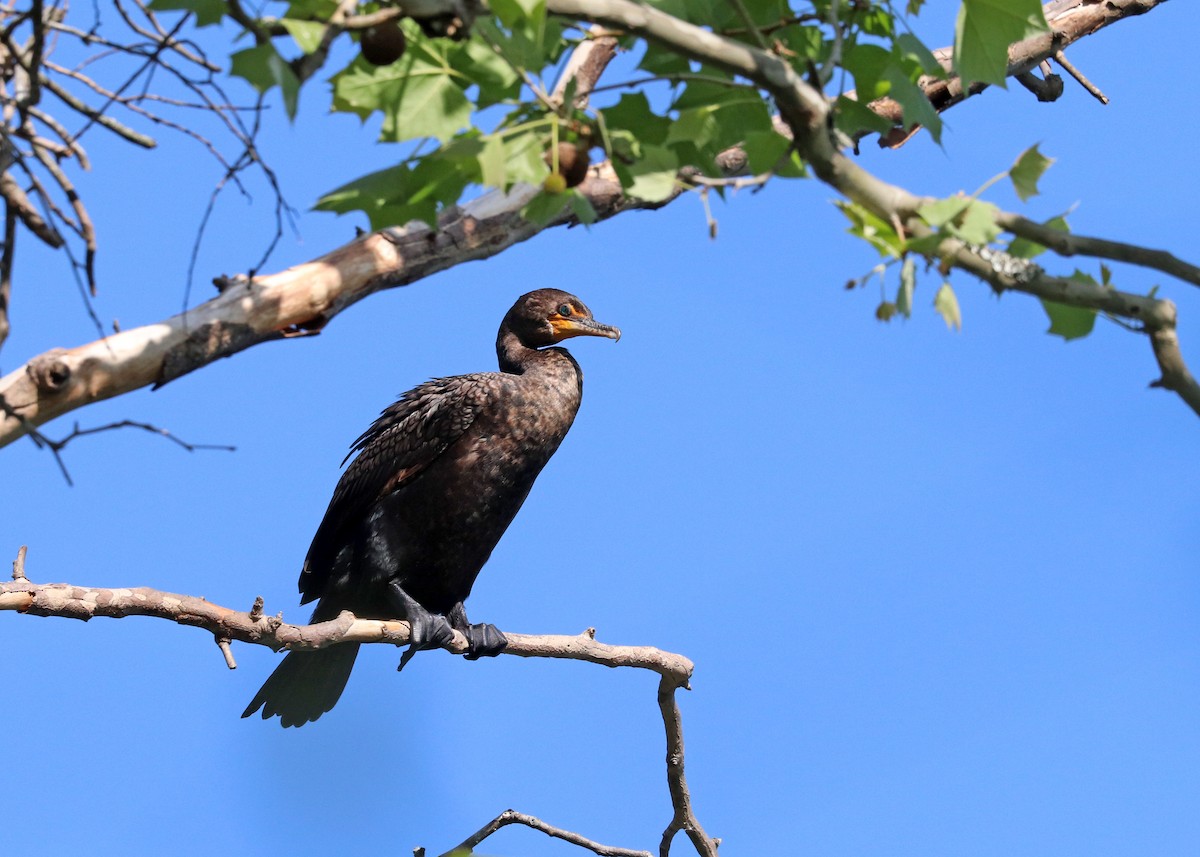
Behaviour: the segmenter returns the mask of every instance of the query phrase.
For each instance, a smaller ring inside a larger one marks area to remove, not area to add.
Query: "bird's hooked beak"
[[[550,323],[555,332],[555,342],[577,336],[591,336],[604,337],[618,342],[621,336],[621,332],[618,328],[598,322],[591,318],[580,316],[560,317],[551,318]]]

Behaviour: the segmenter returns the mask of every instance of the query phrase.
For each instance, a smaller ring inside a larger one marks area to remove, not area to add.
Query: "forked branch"
[[[96,617],[122,618],[135,615],[164,619],[176,624],[201,628],[212,634],[228,667],[237,668],[229,645],[235,641],[294,651],[319,649],[347,642],[404,645],[410,641],[408,622],[358,619],[346,611],[334,620],[310,625],[295,625],[266,614],[260,597],[248,611],[233,610],[199,597],[171,593],[149,588],[98,588],[59,584],[34,584],[25,577],[25,547],[21,548],[13,565],[12,581],[0,584],[0,610],[36,616],[70,618],[86,621]],[[706,837],[693,812],[683,769],[684,750],[680,712],[674,695],[678,688],[687,689],[695,665],[686,657],[647,646],[609,645],[596,641],[594,628],[577,635],[534,635],[507,633],[508,645],[504,654],[515,656],[579,660],[610,667],[627,667],[648,670],[659,675],[658,698],[666,736],[667,776],[673,813],[660,848],[661,857],[667,856],[672,836],[685,829],[701,857],[716,857],[717,841]],[[580,835],[555,828],[535,818],[509,810],[453,850],[469,850],[504,825],[519,823],[609,857],[647,857],[647,852],[600,845]],[[468,650],[467,639],[456,631],[447,650],[460,655]]]

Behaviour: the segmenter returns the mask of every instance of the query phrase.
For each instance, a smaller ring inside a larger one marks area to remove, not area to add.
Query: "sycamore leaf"
[[[381,141],[397,142],[424,137],[433,137],[444,142],[469,124],[472,110],[470,101],[452,79],[447,69],[415,56],[415,50],[398,62],[384,67],[371,66],[360,58],[334,77],[334,110],[352,112],[364,118],[377,110],[385,115],[380,135]]]
[[[971,201],[970,205],[966,208],[958,222],[950,229],[957,237],[971,244],[982,245],[987,245],[999,235],[1000,229],[996,223],[995,218],[998,213],[998,208],[993,204],[976,199]]]
[[[1031,36],[1049,31],[1040,0],[963,0],[957,17],[954,51],[954,66],[962,81],[964,89],[977,82],[1004,86],[1006,81],[1009,45]]]
[[[255,47],[243,50],[231,55],[230,74],[246,79],[259,93],[265,93],[275,86],[280,86],[286,111],[289,118],[294,118],[297,110],[300,82],[292,69],[269,42]]]
[[[539,226],[545,226],[557,217],[569,203],[569,196],[564,193],[553,193],[543,190],[536,195],[525,207],[522,211],[522,216],[529,222]]]
[[[597,213],[590,200],[576,189],[571,189],[570,193],[569,204],[572,212],[579,221],[587,227],[597,220]]]
[[[906,257],[902,265],[900,275],[900,284],[895,302],[896,310],[907,318],[911,318],[913,293],[915,289],[916,279],[915,263],[911,257]]]
[[[927,224],[935,228],[944,226],[959,216],[971,202],[971,198],[961,195],[951,197],[931,202],[919,207],[917,213]]]
[[[857,203],[837,202],[836,205],[851,222],[851,226],[847,232],[868,242],[885,258],[898,258],[904,248],[904,243],[896,231],[895,226]]]
[[[890,121],[871,110],[864,104],[854,99],[841,95],[836,102],[835,122],[837,129],[850,136],[855,136],[861,131],[885,134],[891,129],[892,125]]]
[[[675,192],[677,174],[679,167],[678,159],[673,151],[659,146],[644,146],[641,159],[624,168],[631,180],[625,189],[628,195],[648,202],[655,202],[667,199]]]
[[[947,77],[945,70],[933,53],[920,39],[908,32],[898,35],[895,39],[895,49],[903,57],[918,64],[924,74],[941,78]]]
[[[288,32],[301,50],[306,54],[311,54],[318,48],[326,29],[326,25],[316,21],[301,21],[288,18],[284,18],[280,22]]]
[[[949,329],[961,331],[962,327],[962,321],[960,307],[955,293],[949,283],[944,282],[935,294],[933,305],[936,311],[941,315]]]
[[[213,25],[220,22],[228,8],[224,0],[153,0],[148,8],[153,11],[186,11],[194,14],[196,25],[202,27]]]
[[[1032,259],[1044,252],[1047,248],[1033,241],[1020,237],[1016,237],[1010,243],[1007,249],[1008,254],[1015,257],[1025,259]],[[1070,232],[1065,216],[1060,215],[1047,221],[1044,225],[1063,232]]]
[[[495,134],[484,139],[483,148],[479,156],[479,161],[482,183],[488,186],[507,190],[507,156],[506,147],[503,139]]]
[[[1036,144],[1021,154],[1008,174],[1014,186],[1015,191],[1022,201],[1026,201],[1039,193],[1037,185],[1039,179],[1049,166],[1054,163],[1054,159],[1042,156]]]
[[[1042,305],[1051,323],[1047,333],[1060,336],[1066,341],[1087,336],[1093,329],[1097,312],[1092,309],[1077,307],[1046,300],[1041,300]]]

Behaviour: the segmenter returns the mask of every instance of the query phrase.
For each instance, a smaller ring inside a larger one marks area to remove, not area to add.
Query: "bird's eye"
[[[563,317],[568,317],[572,315],[573,311],[570,305],[564,304],[558,308],[559,315]]]

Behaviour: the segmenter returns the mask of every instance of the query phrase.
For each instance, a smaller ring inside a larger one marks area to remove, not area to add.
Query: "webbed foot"
[[[454,636],[452,627],[445,617],[428,611],[404,591],[398,583],[390,583],[389,598],[401,613],[401,617],[410,623],[410,646],[403,652],[397,671],[401,670],[419,650],[447,647],[453,640]]]
[[[467,660],[474,660],[484,657],[493,657],[502,653],[508,645],[507,637],[494,625],[486,623],[472,624],[467,620],[464,605],[460,601],[450,612],[447,617],[451,627],[464,634],[468,642],[468,649],[464,656]]]
[[[506,636],[494,624],[470,624],[463,632],[467,638],[469,646],[468,650],[463,656],[468,660],[474,660],[484,657],[495,657],[504,651],[508,643]]]

